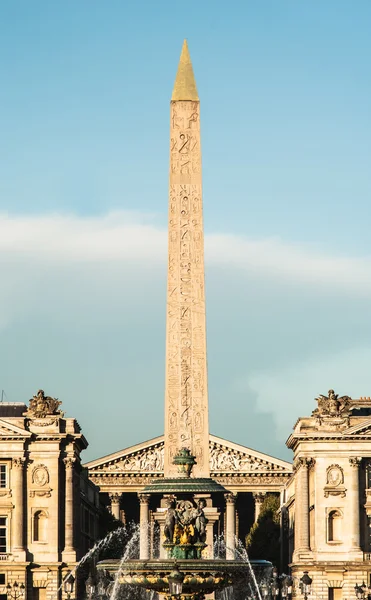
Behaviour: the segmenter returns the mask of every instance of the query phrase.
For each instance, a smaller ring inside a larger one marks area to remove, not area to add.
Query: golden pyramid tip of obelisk
[[[187,41],[185,38],[183,45],[174,86],[172,94],[171,101],[184,101],[188,100],[193,101],[198,101],[199,99],[195,80],[190,56]]]

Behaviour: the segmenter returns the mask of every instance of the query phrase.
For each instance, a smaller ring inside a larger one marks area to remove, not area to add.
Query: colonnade
[[[224,528],[225,534],[226,560],[234,560],[236,548],[236,504],[237,494],[231,493],[225,493],[225,521]],[[151,544],[150,531],[151,517],[150,506],[150,494],[139,492],[138,494],[140,518],[140,559],[146,560],[150,558],[150,548]],[[219,519],[220,514],[217,508],[212,506],[211,499],[204,511],[209,522],[209,526],[207,529],[207,540],[210,556],[211,558],[213,543],[213,525]],[[121,493],[116,491],[109,493],[111,505],[111,512],[115,519],[120,519],[120,503]],[[252,492],[255,504],[254,513],[254,522],[258,520],[266,492]],[[154,519],[159,523],[161,535],[163,532],[166,511],[163,507],[161,511],[156,511],[153,515]]]

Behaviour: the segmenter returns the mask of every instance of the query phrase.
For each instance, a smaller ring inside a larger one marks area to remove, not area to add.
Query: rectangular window
[[[7,486],[7,468],[6,464],[0,464],[0,488],[6,488]]]
[[[0,573],[0,585],[5,585],[6,581],[5,577],[5,573]]]
[[[0,517],[0,553],[6,553],[7,551],[7,518],[5,517]]]

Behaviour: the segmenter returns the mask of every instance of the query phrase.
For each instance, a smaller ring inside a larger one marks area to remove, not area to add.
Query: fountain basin
[[[168,577],[175,567],[184,575],[182,596],[202,596],[251,579],[251,570],[247,563],[240,561],[234,561],[219,559],[199,559],[193,560],[181,559],[177,560],[169,559],[152,559],[150,560],[129,560],[120,565],[120,560],[108,560],[100,561],[97,566],[98,572],[103,572],[114,580],[117,576],[117,584],[124,586],[137,586],[149,591],[153,591],[169,596],[169,584]],[[251,566],[258,579],[273,568],[271,563],[263,560],[251,561]]]

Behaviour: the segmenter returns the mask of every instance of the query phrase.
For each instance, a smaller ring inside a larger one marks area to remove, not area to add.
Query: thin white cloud
[[[147,215],[123,212],[115,212],[103,216],[83,217],[74,215],[18,216],[4,214],[0,215],[0,252],[3,257],[24,258],[50,262],[106,262],[139,261],[162,262],[166,260],[166,231],[152,222]],[[349,258],[322,254],[311,247],[290,244],[278,239],[252,240],[242,236],[226,234],[206,235],[206,258],[209,265],[232,267],[242,269],[265,278],[281,278],[293,284],[298,283],[313,286],[319,285],[327,289],[335,286],[352,294],[369,296],[371,292],[371,259],[367,257]]]

